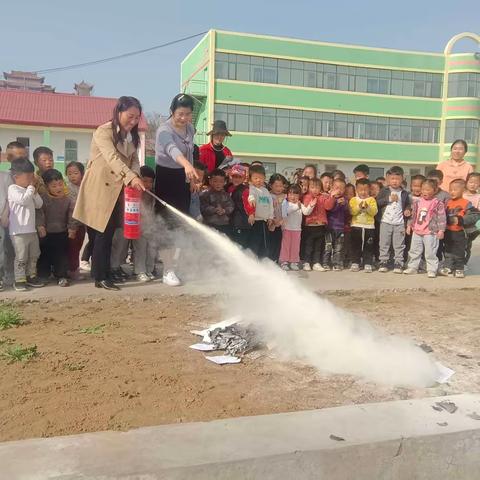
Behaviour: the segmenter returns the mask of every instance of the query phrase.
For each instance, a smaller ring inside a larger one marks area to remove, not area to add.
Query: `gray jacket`
[[[192,124],[187,124],[185,137],[179,134],[173,127],[171,123],[171,118],[159,127],[156,133],[155,152],[155,160],[157,165],[164,167],[175,169],[184,168],[176,162],[176,158],[182,153],[190,163],[193,163],[193,150],[195,129]]]
[[[8,188],[13,182],[12,175],[11,177],[10,171],[2,171],[0,174],[0,226],[8,221],[8,213],[9,211],[7,195],[8,197]]]

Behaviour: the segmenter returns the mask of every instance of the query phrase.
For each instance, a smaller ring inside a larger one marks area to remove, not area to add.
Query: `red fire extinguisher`
[[[124,206],[124,237],[127,239],[140,239],[140,205],[142,192],[134,188],[126,186],[124,190],[125,205]]]

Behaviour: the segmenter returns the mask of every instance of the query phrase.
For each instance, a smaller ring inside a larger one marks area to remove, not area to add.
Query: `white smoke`
[[[368,323],[335,306],[327,300],[305,289],[296,279],[291,277],[268,260],[259,261],[222,235],[171,208],[185,222],[179,222],[174,230],[168,230],[161,218],[156,221],[155,238],[167,238],[181,249],[181,262],[179,270],[185,281],[205,282],[210,288],[214,285],[225,313],[225,318],[239,314],[246,321],[255,325],[268,341],[276,345],[277,351],[288,360],[299,360],[325,372],[354,375],[381,384],[414,387],[433,386],[438,370],[433,359],[409,340],[397,337],[388,336],[376,330]]]

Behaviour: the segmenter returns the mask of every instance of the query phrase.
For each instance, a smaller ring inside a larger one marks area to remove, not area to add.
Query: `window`
[[[265,108],[249,106],[215,104],[215,118],[226,121],[232,131],[268,133],[275,134],[346,138],[386,141],[430,143],[438,143],[439,133],[439,121],[383,117],[371,115],[360,115],[324,112],[316,112],[279,108]],[[449,137],[464,138],[470,143],[476,143],[480,120],[455,120],[447,122],[447,133]]]
[[[453,73],[449,75],[448,92],[448,97],[480,97],[480,73]]]
[[[378,167],[370,167],[369,178],[374,181],[378,178],[384,176],[384,172],[385,172],[384,168]]]
[[[446,134],[445,141],[449,143],[459,138],[464,139],[467,143],[472,144],[477,144],[479,138],[480,120],[469,120],[459,119],[457,120],[447,120],[446,125]]]
[[[416,72],[375,68],[352,67],[340,65],[286,60],[267,57],[216,53],[216,78],[234,80],[329,89],[345,91],[367,92],[374,94],[441,98],[443,74],[435,73]],[[479,96],[480,87],[478,79],[479,73],[471,74],[451,74],[450,87],[451,96]],[[456,80],[455,75],[464,76]]]
[[[76,140],[67,140],[69,139],[65,140],[65,162],[68,163],[72,161],[77,161],[78,155],[78,144]]]
[[[264,168],[265,168],[266,178],[268,178],[272,175],[276,173],[276,163],[274,162],[264,162],[262,161]]]

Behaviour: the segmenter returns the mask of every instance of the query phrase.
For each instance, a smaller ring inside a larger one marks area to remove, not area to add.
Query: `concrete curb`
[[[480,395],[463,394],[454,396],[347,406],[320,410],[222,420],[205,423],[180,424],[143,428],[126,432],[106,432],[45,439],[34,439],[0,444],[1,477],[9,480],[84,479],[108,480],[199,479],[260,479],[264,480],[295,479],[362,480],[393,479],[451,480],[478,479],[480,470],[480,421],[468,416],[475,412],[480,415]],[[454,414],[435,410],[431,407],[440,401],[453,401],[459,409]]]

